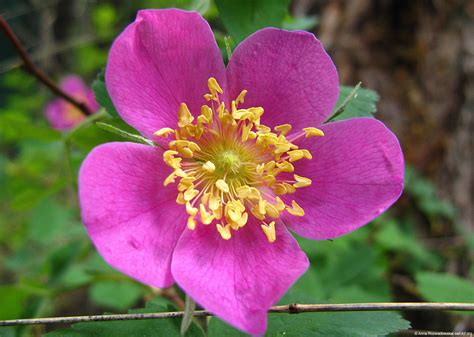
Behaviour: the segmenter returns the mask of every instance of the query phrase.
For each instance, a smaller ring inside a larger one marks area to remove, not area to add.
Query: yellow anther
[[[280,163],[277,163],[276,166],[284,172],[293,172],[294,170],[294,166],[286,160]]]
[[[253,113],[246,109],[241,109],[232,112],[232,116],[234,119],[241,120],[252,120],[254,116]]]
[[[247,90],[243,90],[238,96],[235,100],[236,104],[239,104],[244,103],[244,100],[247,93]]]
[[[286,189],[285,185],[281,184],[275,184],[274,191],[275,194],[281,194],[279,195],[285,194],[287,193],[287,189]]]
[[[181,191],[180,193],[178,193],[176,201],[179,204],[184,205],[186,202],[186,200],[184,200],[184,195]]]
[[[257,136],[257,134],[253,131],[249,131],[248,135],[248,139],[255,139]]]
[[[260,220],[264,220],[265,218],[265,214],[260,213],[258,205],[257,205],[250,209],[250,210],[253,216],[258,219]]]
[[[263,125],[260,125],[255,128],[258,130],[258,134],[262,135],[267,134],[271,132],[271,128],[267,126]]]
[[[262,199],[260,199],[258,203],[258,212],[263,215],[267,214],[266,213],[266,202],[267,204],[266,200]]]
[[[187,177],[187,175],[182,169],[178,168],[177,170],[176,168],[174,172],[176,176],[183,178]]]
[[[185,158],[192,158],[193,156],[193,151],[189,148],[187,147],[183,147],[178,149],[179,153]]]
[[[201,222],[206,225],[210,224],[214,219],[214,215],[206,211],[205,207],[201,202],[200,207],[200,214]]]
[[[276,234],[275,225],[275,221],[273,221],[268,224],[269,225],[262,224],[261,227],[269,242],[272,243],[276,240]]]
[[[304,158],[304,152],[301,150],[291,150],[293,151],[288,151],[287,153],[289,156],[289,162],[293,162],[301,159]]]
[[[194,119],[187,106],[185,103],[181,103],[180,108],[178,114],[178,126],[180,127],[184,127],[192,123]]]
[[[174,133],[175,131],[176,130],[167,127],[160,129],[153,134],[159,137],[168,137],[170,133]]]
[[[165,162],[168,162],[175,158],[173,157],[178,154],[178,152],[173,150],[168,150],[163,153],[163,158]]]
[[[229,193],[229,187],[227,183],[222,179],[220,179],[215,182],[215,186],[221,191],[225,193]]]
[[[189,201],[191,200],[199,194],[199,191],[194,189],[193,187],[189,187],[183,194],[183,196],[185,201]]]
[[[212,77],[208,79],[208,87],[210,92],[215,96],[216,93],[222,94],[223,92],[222,88],[219,85],[217,81],[214,77]]]
[[[186,203],[186,210],[187,214],[192,215],[190,216],[194,216],[198,213],[198,209],[192,206],[189,201],[187,202]]]
[[[248,196],[248,199],[256,201],[256,200],[260,200],[261,196],[261,194],[259,190],[254,187],[250,187],[250,192]]]
[[[276,164],[274,160],[267,162],[264,166],[264,170],[268,172],[269,171],[273,170],[274,169]]]
[[[287,212],[295,216],[304,216],[305,213],[302,207],[296,203],[297,202],[293,200],[292,202],[292,206],[291,208],[289,207],[286,208]]]
[[[289,144],[285,143],[276,143],[275,146],[274,152],[276,155],[284,153],[290,150],[291,148]],[[290,157],[290,161],[291,163],[291,159]]]
[[[269,186],[272,186],[274,183],[275,185],[276,179],[274,175],[267,175],[262,178],[262,180],[266,182]]]
[[[253,126],[252,122],[247,124],[243,124],[242,129],[241,139],[243,143],[249,139],[249,135],[251,130]]]
[[[244,186],[240,186],[236,188],[236,192],[238,197],[244,199],[248,197],[250,193],[251,190],[249,186],[245,185]]]
[[[231,238],[231,234],[230,229],[231,231],[230,224],[223,226],[220,224],[216,224],[216,227],[219,233],[224,240],[228,240]]]
[[[295,187],[289,184],[284,182],[284,183],[281,184],[285,187],[286,191],[286,193],[293,194],[291,193],[295,193],[296,189]]]
[[[291,130],[292,126],[289,124],[281,124],[283,125],[279,125],[274,128],[275,131],[280,132],[280,135],[284,136]]]
[[[259,164],[256,167],[256,173],[260,175],[263,174],[265,164],[263,163]]]
[[[188,217],[187,224],[188,229],[193,230],[196,228],[196,222],[194,218],[196,216],[192,215]]]
[[[276,195],[275,201],[277,202],[275,206],[277,209],[277,210],[281,212],[282,211],[285,209],[285,205],[283,201],[277,196]]]
[[[278,218],[280,216],[279,212],[275,206],[267,202],[265,206],[266,214],[273,218]]]
[[[216,220],[220,220],[222,217],[222,208],[223,208],[221,203],[220,203],[217,208],[217,209],[212,211],[213,215]]]
[[[201,108],[201,116],[205,117],[207,123],[212,123],[213,119],[213,113],[211,108],[207,105],[203,105]]]
[[[209,196],[209,200],[208,205],[210,210],[211,209],[212,211],[216,211],[219,207],[221,203],[220,198],[217,196],[213,194],[210,194]]]
[[[176,175],[175,172],[173,172],[164,180],[163,185],[166,186],[170,184],[175,182]]]
[[[308,128],[303,128],[303,130],[305,133],[305,138],[307,138],[315,136],[324,136],[324,132],[322,130],[312,127],[306,127]]]
[[[302,151],[305,158],[311,160],[313,158],[311,153],[309,153],[311,152],[305,149],[300,150]]]
[[[294,178],[296,181],[296,183],[292,185],[297,188],[310,186],[312,182],[311,179],[294,174]]]
[[[210,173],[214,172],[216,168],[214,164],[210,161],[208,161],[202,165],[203,170],[204,170],[209,173]]]

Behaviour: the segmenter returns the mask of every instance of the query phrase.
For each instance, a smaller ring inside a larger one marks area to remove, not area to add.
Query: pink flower
[[[86,117],[83,112],[60,97],[50,102],[46,107],[45,114],[52,127],[59,130],[68,130],[81,122]],[[99,108],[99,106],[95,100],[92,90],[86,86],[80,77],[76,75],[68,75],[61,80],[60,86],[65,92],[81,102],[85,103],[92,112],[96,112]]]
[[[198,14],[172,9],[168,10],[143,10],[116,40],[111,49],[106,71],[106,84],[113,102],[122,118],[142,133],[162,146],[156,147],[123,142],[100,145],[90,153],[80,171],[80,199],[84,223],[95,246],[107,262],[122,272],[150,286],[167,287],[175,282],[201,305],[237,328],[255,335],[265,333],[268,308],[276,302],[308,268],[308,259],[288,230],[315,240],[334,238],[352,231],[374,219],[397,200],[403,189],[403,157],[397,138],[379,121],[367,117],[322,124],[332,112],[338,96],[338,77],[335,67],[317,39],[310,33],[267,28],[256,32],[237,47],[226,70],[209,25]]]

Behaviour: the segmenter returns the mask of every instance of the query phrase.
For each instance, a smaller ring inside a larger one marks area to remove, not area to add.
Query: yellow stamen
[[[220,179],[216,181],[215,186],[220,190],[225,193],[229,193],[229,187],[227,183],[222,179]]]
[[[292,204],[292,208],[288,207],[286,208],[287,212],[295,216],[304,216],[305,213],[303,208],[299,205],[293,199]]]
[[[216,168],[214,164],[210,161],[205,162],[202,167],[206,172],[210,173],[214,172]]]
[[[219,224],[216,224],[216,227],[219,233],[224,240],[228,240],[231,238],[230,225],[231,224],[228,224],[224,226],[222,226],[222,224],[217,223]]]
[[[322,130],[312,127],[306,127],[308,128],[303,128],[303,130],[305,133],[305,138],[307,138],[315,136],[324,136],[324,132]]]
[[[294,174],[294,178],[296,181],[296,183],[292,185],[297,188],[310,186],[312,182],[309,178],[304,177]]]
[[[279,125],[274,128],[275,130],[276,131],[281,133],[279,134],[284,136],[291,130],[292,126],[289,124],[281,124],[283,125]]]
[[[194,119],[187,106],[185,103],[181,103],[180,108],[178,114],[178,126],[180,127],[184,127],[190,124],[191,124]]]
[[[276,240],[275,221],[273,221],[268,224],[269,225],[262,224],[261,227],[269,242],[272,243]]]
[[[165,138],[169,136],[169,134],[173,133],[176,131],[170,128],[166,127],[155,132],[154,135],[158,136],[159,137],[165,137]]]
[[[289,207],[278,195],[285,195],[296,193],[297,189],[311,185],[311,179],[298,175],[298,168],[291,163],[304,158],[310,160],[313,154],[306,149],[300,149],[297,142],[304,134],[306,138],[325,135],[321,130],[314,128],[304,128],[301,133],[287,138],[293,127],[289,124],[284,124],[271,128],[260,123],[264,111],[262,107],[242,107],[247,91],[243,90],[228,107],[219,97],[224,92],[215,78],[211,77],[208,81],[209,93],[203,96],[209,103],[203,105],[199,115],[195,118],[184,102],[180,105],[178,113],[178,129],[163,128],[155,132],[156,137],[172,137],[168,144],[168,148],[163,154],[163,161],[173,170],[163,181],[164,186],[176,183],[177,193],[176,202],[184,206],[188,215],[187,226],[190,230],[194,230],[196,226],[214,224],[221,237],[226,240],[232,239],[232,231],[240,230],[249,223],[249,217],[253,217],[262,222],[261,227],[270,243],[276,241],[275,222],[271,219],[278,219],[285,210],[291,215],[304,216],[304,211],[294,200]],[[293,173],[294,182],[290,180],[287,173]]]

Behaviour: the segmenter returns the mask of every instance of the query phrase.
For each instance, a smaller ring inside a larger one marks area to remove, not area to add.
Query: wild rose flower
[[[106,71],[106,84],[113,102],[124,120],[160,145],[155,147],[124,142],[104,144],[93,149],[80,170],[80,197],[83,219],[91,238],[99,252],[110,265],[143,283],[156,287],[167,287],[175,282],[202,306],[241,330],[256,335],[265,333],[268,310],[308,268],[308,259],[288,230],[307,238],[318,240],[334,238],[352,231],[372,220],[396,201],[402,191],[403,179],[403,157],[397,138],[379,120],[359,118],[323,124],[334,108],[338,95],[338,77],[335,67],[317,39],[310,33],[267,28],[254,33],[236,48],[226,70],[209,25],[198,14],[174,10],[143,10],[116,40],[111,49]]]
[[[62,98],[57,98],[52,101],[46,106],[45,113],[47,119],[52,127],[59,130],[68,130],[81,122],[86,117],[83,112]],[[99,105],[95,100],[93,92],[90,88],[86,86],[80,77],[76,75],[69,75],[64,77],[60,83],[60,88],[70,95],[74,98],[86,104],[90,111],[95,112],[99,109]]]

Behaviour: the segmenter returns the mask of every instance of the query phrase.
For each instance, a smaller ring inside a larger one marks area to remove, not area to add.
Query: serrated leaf
[[[357,117],[373,117],[373,115],[376,111],[376,103],[378,102],[379,98],[378,94],[374,91],[369,89],[345,86],[341,86],[339,98],[336,104],[336,107],[332,115],[329,119],[331,121],[342,120]]]
[[[440,302],[451,302],[474,303],[474,282],[461,278],[455,275],[444,273],[421,272],[416,275],[417,286],[422,296],[429,301]]]
[[[179,328],[180,318],[174,318],[172,319],[158,319],[140,320],[120,321],[98,322],[92,322],[75,324],[70,328],[53,332],[43,335],[43,337],[153,337],[157,336],[176,337],[180,336]],[[148,304],[146,309],[130,310],[129,313],[147,313],[168,311],[169,309],[163,306],[159,306]],[[200,329],[193,323],[185,336],[188,337],[202,337],[203,335]]]
[[[119,117],[117,112],[107,91],[105,83],[105,72],[103,69],[97,76],[97,77],[92,84],[92,88],[97,102],[113,117]]]
[[[411,324],[402,318],[398,313],[392,312],[317,312],[313,313],[291,314],[282,313],[278,314],[269,314],[269,319],[268,328],[265,336],[270,337],[322,337],[333,336],[356,337],[376,337],[409,328]],[[247,336],[247,335],[233,328],[216,318],[212,318],[209,325],[209,337],[216,337],[220,336],[235,337]],[[319,303],[305,293],[289,291],[278,304],[289,303]]]
[[[243,0],[239,1],[229,0],[216,0],[215,2],[220,14],[223,23],[226,28],[237,44],[238,43],[254,32],[265,27],[281,27],[284,19],[288,12],[289,0]]]

